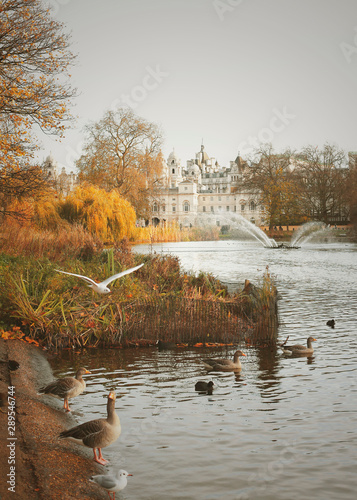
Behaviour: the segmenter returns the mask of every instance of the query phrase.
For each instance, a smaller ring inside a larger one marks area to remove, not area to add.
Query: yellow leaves
[[[64,200],[59,205],[59,213],[70,222],[76,222],[81,224],[93,234],[95,234],[103,240],[119,240],[125,237],[130,238],[134,232],[136,216],[135,211],[128,201],[125,200],[115,191],[108,192],[91,185],[81,185]]]

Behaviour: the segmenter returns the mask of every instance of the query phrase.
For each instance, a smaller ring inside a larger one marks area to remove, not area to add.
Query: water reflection
[[[245,347],[241,350],[248,355],[242,360],[242,369],[240,373],[207,372],[201,359],[208,356],[232,358],[236,348],[159,350],[158,348],[123,349],[87,349],[80,353],[63,351],[50,360],[55,376],[72,375],[79,366],[85,366],[93,373],[88,376],[86,392],[73,400],[72,407],[80,423],[105,414],[106,397],[110,388],[115,387],[119,397],[117,409],[122,425],[122,434],[118,441],[106,449],[111,468],[123,468],[135,474],[125,492],[127,499],[169,500],[198,498],[204,500],[294,500],[302,495],[308,498],[349,500],[355,496],[356,480],[357,412],[356,403],[357,340],[355,334],[355,320],[357,313],[357,298],[353,289],[357,268],[356,249],[328,249],[306,248],[296,258],[290,253],[268,252],[240,246],[235,253],[230,250],[229,269],[223,269],[225,247],[221,242],[208,252],[204,250],[205,243],[200,242],[201,256],[192,259],[209,272],[213,269],[233,278],[235,282],[256,276],[269,264],[277,278],[280,296],[279,307],[282,323],[278,337],[301,343],[312,333],[317,340],[313,356],[300,358],[285,357],[276,345],[263,348]],[[199,394],[194,390],[197,380],[214,381],[213,395]],[[328,328],[325,321],[333,316],[336,320],[335,329]],[[214,268],[211,260],[202,259],[202,254],[214,259]]]

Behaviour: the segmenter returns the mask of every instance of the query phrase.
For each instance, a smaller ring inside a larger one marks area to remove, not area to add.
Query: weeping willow
[[[131,204],[123,198],[115,191],[108,192],[91,185],[80,185],[63,200],[58,203],[58,210],[60,217],[73,224],[78,222],[92,234],[98,236],[100,239],[109,241],[120,240],[126,237],[130,239],[134,233],[136,217],[135,211]]]

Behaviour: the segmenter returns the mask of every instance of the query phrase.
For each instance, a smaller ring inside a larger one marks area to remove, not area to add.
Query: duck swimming
[[[201,392],[207,392],[208,394],[212,394],[214,385],[213,381],[206,382],[204,381],[198,381],[195,385],[195,390]]]
[[[313,341],[316,341],[316,339],[310,336],[307,340],[307,346],[304,346],[299,344],[293,345],[286,345],[286,341],[282,344],[280,346],[285,354],[290,355],[297,356],[302,355],[300,356],[307,355],[312,355],[314,351],[312,344]]]
[[[225,359],[215,359],[209,358],[202,360],[208,370],[221,371],[231,371],[235,370],[237,371],[243,369],[239,357],[242,356],[246,356],[241,350],[237,350],[234,354],[233,360]]]

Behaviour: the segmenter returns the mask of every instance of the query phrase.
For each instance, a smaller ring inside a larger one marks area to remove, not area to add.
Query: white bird
[[[133,476],[126,471],[122,469],[120,469],[117,474],[117,478],[113,476],[107,475],[95,475],[91,477],[90,481],[95,483],[107,490],[111,500],[115,500],[115,493],[124,489],[127,485],[127,476]],[[110,494],[113,493],[113,496]]]
[[[145,264],[141,264],[137,266],[116,274],[99,283],[96,282],[90,278],[82,275],[61,271],[56,269],[56,271],[61,273],[70,275],[78,277],[84,280],[89,284],[88,286],[98,293],[103,294],[107,294],[112,291],[106,286],[113,281],[127,274],[129,274],[141,268]]]

